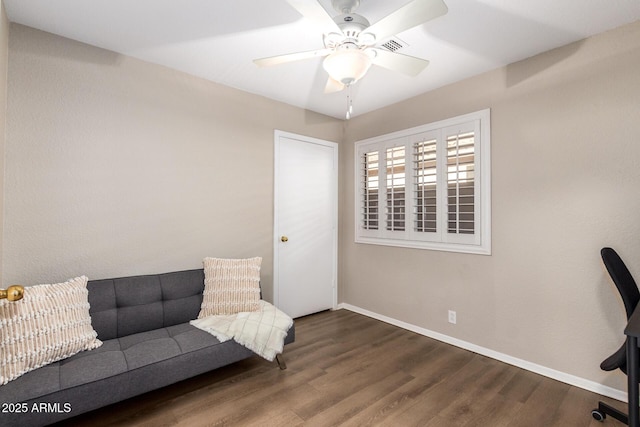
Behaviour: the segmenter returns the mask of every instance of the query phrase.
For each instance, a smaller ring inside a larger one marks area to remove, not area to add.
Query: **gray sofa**
[[[204,271],[200,269],[154,275],[137,276],[88,282],[89,299],[92,324],[103,344],[97,349],[81,352],[68,358],[32,371],[0,387],[0,426],[38,426],[57,422],[209,371],[255,355],[254,353],[232,340],[221,343],[213,336],[189,324],[199,313],[204,287]],[[292,326],[284,343],[292,343],[295,338],[295,330]]]

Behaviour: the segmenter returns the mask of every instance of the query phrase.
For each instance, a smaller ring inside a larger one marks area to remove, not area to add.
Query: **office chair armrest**
[[[600,368],[605,371],[612,371],[616,369],[620,369],[626,373],[626,341],[617,351],[606,359],[600,364]]]

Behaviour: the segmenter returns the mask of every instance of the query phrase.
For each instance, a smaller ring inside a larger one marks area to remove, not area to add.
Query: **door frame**
[[[280,151],[279,142],[281,137],[296,140],[306,144],[313,144],[325,146],[332,148],[333,152],[333,161],[334,165],[332,177],[333,183],[332,197],[334,201],[333,218],[332,217],[333,229],[333,250],[332,262],[333,266],[332,279],[332,309],[336,310],[337,306],[338,282],[337,283],[338,254],[338,171],[339,167],[338,158],[338,143],[279,130],[274,130],[274,212],[273,235],[273,301],[275,306],[279,306],[279,291],[280,287],[279,278],[279,247],[280,231],[278,226],[279,220],[279,208],[278,203],[280,191],[279,188],[280,184],[279,181]]]

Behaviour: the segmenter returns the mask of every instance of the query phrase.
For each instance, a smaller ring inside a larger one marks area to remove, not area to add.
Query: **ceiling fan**
[[[443,0],[413,0],[372,25],[365,17],[354,12],[360,4],[360,0],[332,0],[332,6],[339,14],[332,18],[316,0],[285,0],[307,19],[323,30],[324,49],[281,55],[253,60],[260,67],[277,65],[289,62],[317,57],[324,57],[323,66],[329,75],[325,93],[337,92],[355,83],[365,75],[372,64],[415,77],[429,64],[428,60],[392,52],[378,46],[392,36],[443,15],[447,13],[448,9]]]

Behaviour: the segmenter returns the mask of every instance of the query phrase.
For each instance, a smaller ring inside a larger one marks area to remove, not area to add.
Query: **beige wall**
[[[623,374],[600,372],[598,364],[623,342],[622,330],[626,319],[617,293],[598,258],[601,246],[614,246],[628,262],[633,273],[640,279],[640,58],[640,22],[570,45],[356,118],[349,123],[340,155],[344,166],[343,219],[340,266],[340,301],[495,351],[626,391]],[[493,255],[485,256],[354,244],[353,161],[353,141],[475,111],[491,107]],[[457,326],[446,323],[448,309],[457,311]]]
[[[4,284],[54,282],[85,273],[92,279],[200,268],[204,256],[229,257],[263,256],[262,277],[266,298],[272,298],[273,146],[274,128],[338,142],[342,137],[342,122],[164,68],[12,23],[9,50],[9,102],[6,159]]]
[[[8,57],[9,29],[9,24],[4,7],[4,3],[0,0],[0,277],[2,276],[3,266],[1,253],[4,231],[4,179],[5,159],[4,161],[5,145],[6,117],[7,95],[7,79]]]

